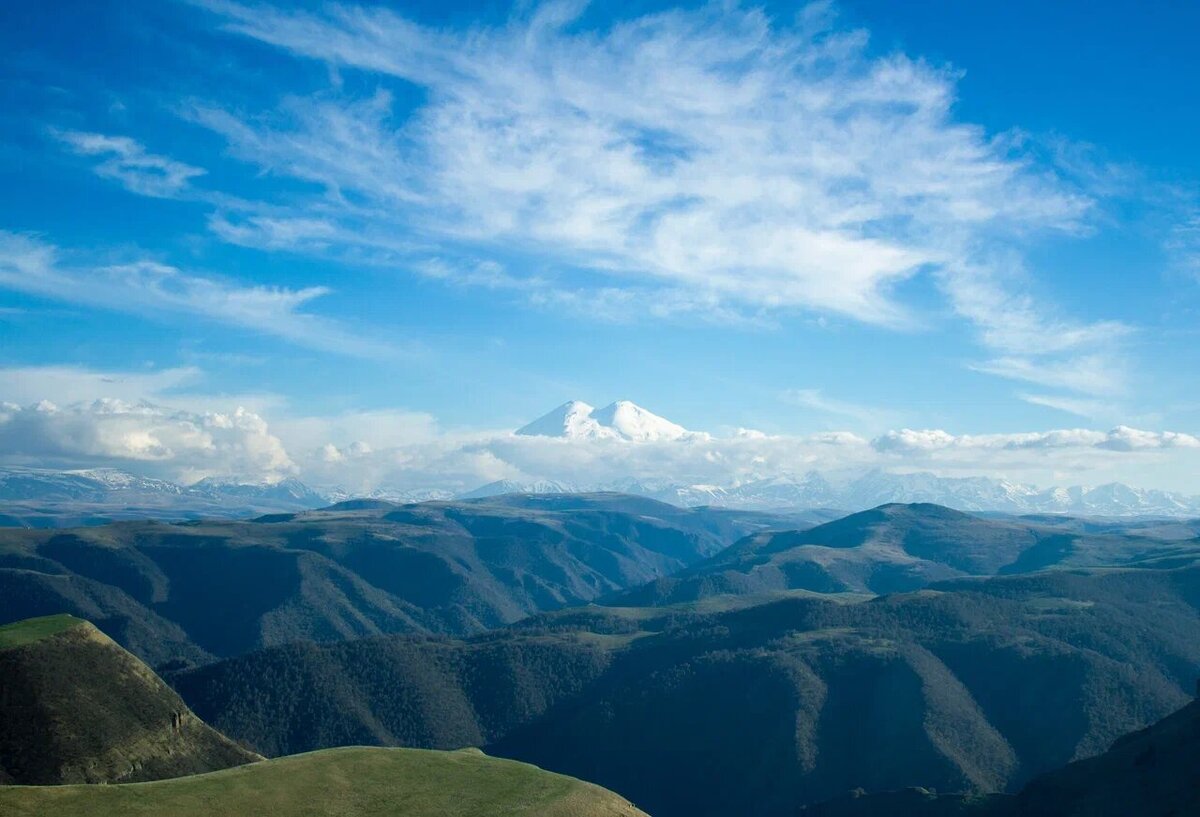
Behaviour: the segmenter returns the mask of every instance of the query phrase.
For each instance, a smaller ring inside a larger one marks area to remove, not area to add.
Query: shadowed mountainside
[[[1183,817],[1200,813],[1200,703],[1194,702],[1149,727],[1119,738],[1105,753],[1073,763],[1034,779],[1017,795],[966,796],[938,795],[925,790],[915,789],[870,795],[861,792],[801,811],[810,817],[942,817],[949,815],[987,817]]]
[[[171,677],[185,698],[205,719],[268,753],[300,751],[337,742],[397,743],[447,748],[483,741],[490,752],[595,781],[634,800],[660,817],[744,813],[746,802],[760,815],[784,815],[859,787],[875,792],[921,785],[944,791],[1012,791],[1035,775],[1104,750],[1115,737],[1158,719],[1188,700],[1200,654],[1200,568],[1168,570],[1055,571],[1038,575],[946,582],[926,590],[863,601],[791,591],[766,598],[724,597],[665,608],[576,608],[534,617],[504,630],[463,641],[399,636],[333,645],[279,647],[254,653]]]
[[[506,624],[533,613],[579,603],[674,572],[716,552],[747,533],[771,525],[796,524],[796,518],[750,512],[680,508],[640,498],[604,494],[566,497],[506,497],[491,501],[397,505],[375,501],[352,501],[320,511],[266,516],[253,521],[180,523],[130,522],[66,531],[0,529],[0,622],[65,611],[84,617],[154,666],[174,660],[193,663],[296,640],[326,641],[396,632],[467,634]]]
[[[61,614],[0,627],[0,782],[31,785],[144,781],[222,769],[262,759],[243,749],[196,718],[179,696],[148,668],[89,623]]]

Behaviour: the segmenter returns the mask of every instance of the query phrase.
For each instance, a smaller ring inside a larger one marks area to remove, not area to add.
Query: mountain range
[[[1013,792],[1039,774],[1105,750],[1119,736],[1163,717],[1189,701],[1200,656],[1200,567],[1187,569],[1071,571],[937,583],[922,591],[867,599],[788,591],[750,597],[722,597],[659,608],[586,606],[541,615],[465,640],[395,636],[324,645],[282,645],[168,676],[185,700],[206,721],[269,756],[336,745],[481,746],[488,752],[593,781],[629,798],[657,817],[701,817],[745,813],[782,817],[858,788],[876,792],[919,786],[945,792]]]
[[[63,611],[93,620],[98,633],[69,624],[67,641],[26,622],[0,631],[0,657],[21,661],[0,673],[0,705],[12,703],[9,676],[35,684],[90,682],[111,657],[152,663],[182,701],[169,711],[193,715],[248,751],[272,757],[316,750],[318,767],[296,771],[330,787],[376,762],[366,745],[441,750],[471,748],[605,786],[659,817],[702,817],[739,813],[784,817],[859,789],[874,793],[917,787],[968,795],[957,799],[915,797],[951,814],[990,793],[1015,793],[1039,775],[1102,752],[1119,736],[1152,723],[1189,701],[1200,660],[1200,538],[1188,523],[1051,518],[993,519],[926,504],[886,505],[830,521],[822,515],[680,507],[629,494],[552,493],[399,505],[375,499],[354,499],[326,509],[266,514],[249,521],[127,521],[72,530],[0,530],[0,623]],[[61,716],[77,700],[97,710],[135,685],[103,682],[97,698],[39,693],[60,714],[23,710],[29,747],[44,714],[78,748],[84,731]],[[175,738],[132,714],[98,733],[119,736],[121,722],[134,729],[111,763],[95,779],[130,779],[124,759]],[[263,785],[290,792],[283,770],[301,761],[284,757],[270,762],[183,780],[241,780],[244,803]],[[31,625],[43,645],[34,662],[22,658]],[[44,753],[64,757],[54,738]],[[411,773],[388,764],[384,777]],[[149,683],[158,701],[170,692]],[[102,645],[105,659],[82,648]]]
[[[76,529],[32,530],[0,527],[0,623],[64,611],[88,619],[154,667],[170,661],[193,663],[296,640],[326,641],[396,632],[463,635],[509,623],[529,614],[585,602],[675,572],[717,552],[753,531],[812,524],[803,517],[721,509],[685,509],[641,497],[602,495],[509,496],[487,501],[398,505],[376,500],[354,500],[322,510],[265,515],[253,520],[187,522],[129,521]]]

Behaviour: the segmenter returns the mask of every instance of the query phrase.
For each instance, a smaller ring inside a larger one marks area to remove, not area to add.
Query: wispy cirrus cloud
[[[870,406],[866,406],[834,398],[827,395],[821,389],[786,389],[779,397],[786,403],[816,412],[843,423],[848,422],[857,428],[869,431],[880,430],[896,423],[898,414],[892,410]]]
[[[243,285],[233,281],[186,273],[176,268],[153,261],[140,260],[129,263],[94,266],[64,262],[60,248],[26,235],[0,231],[0,287],[77,304],[152,316],[187,315],[281,338],[302,346],[340,354],[368,357],[393,357],[398,351],[384,342],[357,335],[335,321],[303,311],[308,304],[331,291],[325,287],[288,288]]]
[[[810,7],[795,24],[781,24],[760,11],[720,5],[658,13],[619,22],[602,31],[575,31],[580,4],[552,3],[535,6],[502,26],[459,32],[428,28],[382,8],[338,5],[313,12],[268,5],[204,0],[226,29],[308,58],[364,72],[382,82],[401,80],[425,88],[428,100],[414,110],[400,110],[386,91],[355,99],[336,89],[310,97],[287,97],[276,110],[240,116],[214,105],[193,105],[188,116],[224,136],[234,155],[269,172],[320,184],[332,217],[369,226],[394,223],[424,240],[453,242],[487,252],[514,248],[556,265],[589,272],[597,292],[627,286],[686,292],[688,309],[712,314],[796,308],[836,313],[871,323],[901,325],[913,320],[894,288],[927,268],[956,267],[969,277],[977,247],[1045,230],[1076,231],[1093,204],[1084,189],[1056,178],[1008,137],[997,138],[952,117],[956,74],[901,55],[870,57],[862,31],[836,31],[824,6]],[[264,246],[279,246],[279,233],[269,224],[256,235]],[[564,298],[539,285],[536,298]],[[257,238],[249,229],[237,235],[243,243]]]
[[[1107,401],[1058,395],[1019,393],[1017,397],[1028,403],[1045,407],[1087,418],[1095,418],[1108,417],[1116,414],[1116,408]]]
[[[142,144],[129,137],[77,131],[51,130],[51,135],[68,147],[74,153],[99,159],[92,169],[99,176],[115,180],[133,193],[159,198],[175,198],[189,187],[191,180],[205,174],[205,170],[170,158],[148,152]]]

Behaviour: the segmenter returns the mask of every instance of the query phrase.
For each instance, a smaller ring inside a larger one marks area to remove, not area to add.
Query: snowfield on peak
[[[709,438],[706,433],[692,432],[627,400],[616,401],[598,410],[585,402],[574,400],[561,405],[534,421],[516,430],[516,434],[522,436],[542,436],[569,439],[617,439],[641,442],[651,442]]]

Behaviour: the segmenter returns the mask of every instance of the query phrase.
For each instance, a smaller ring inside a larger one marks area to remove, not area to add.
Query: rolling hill
[[[1189,700],[1200,655],[1200,567],[1172,570],[1062,570],[1032,575],[949,581],[924,590],[869,599],[788,590],[762,597],[714,597],[694,603],[654,608],[580,607],[532,617],[503,630],[463,640],[396,636],[336,644],[271,648],[175,675],[170,679],[197,712],[218,727],[270,754],[301,751],[347,741],[449,748],[482,742],[488,752],[598,782],[663,817],[741,814],[749,802],[759,815],[784,815],[858,787],[874,792],[921,785],[941,791],[1014,791],[1036,775],[1102,751],[1118,736],[1151,723]]]
[[[30,620],[0,627],[0,783],[20,784],[105,783],[151,780],[222,769],[262,759],[242,748],[201,722],[174,692],[147,667],[86,621],[63,615]]]
[[[892,504],[857,513],[802,531],[766,531],[753,534],[711,558],[682,571],[605,598],[602,603],[626,607],[684,602],[724,593],[751,594],[796,588],[829,593],[847,592],[876,593],[906,592],[954,578],[1029,573],[1050,568],[1159,564],[1170,558],[1174,564],[1195,563],[1200,556],[1200,542],[1194,539],[1171,541],[1126,533],[1093,533],[1060,525],[1050,526],[1019,519],[987,519],[930,504]]]
[[[428,817],[635,817],[647,816],[619,796],[591,784],[512,761],[489,757],[476,751],[444,752],[356,747],[322,751],[263,762],[224,771],[155,782],[111,786],[0,787],[0,811],[13,817],[198,817],[241,814],[280,817]]]
[[[641,498],[611,495],[558,497],[503,497],[488,501],[399,505],[372,500],[347,502],[324,510],[270,515],[243,522],[218,521],[172,524],[141,521],[70,530],[0,529],[0,623],[64,611],[84,617],[155,667],[171,661],[195,664],[265,646],[300,640],[328,641],[394,632],[467,634],[506,624],[533,613],[579,603],[671,573],[716,552],[752,530],[796,520],[762,513],[680,508]]]

